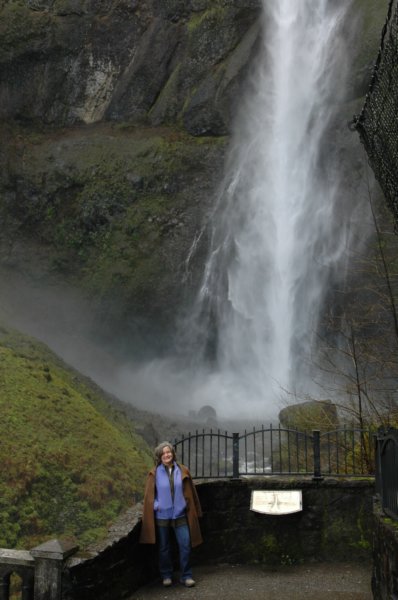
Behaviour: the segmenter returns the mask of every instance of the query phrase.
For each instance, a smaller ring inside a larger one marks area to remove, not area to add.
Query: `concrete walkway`
[[[257,566],[224,565],[196,567],[193,572],[196,583],[195,588],[188,589],[176,583],[170,588],[162,588],[160,581],[147,585],[136,592],[129,600],[211,600],[330,600],[372,600],[371,585],[371,565],[352,563],[323,563],[298,566],[278,567],[274,569]]]

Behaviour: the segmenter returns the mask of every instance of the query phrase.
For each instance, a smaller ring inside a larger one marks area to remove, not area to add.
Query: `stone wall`
[[[336,480],[328,479],[317,482],[307,479],[269,478],[209,481],[197,485],[204,514],[202,520],[204,544],[193,551],[193,564],[224,562],[276,564],[290,564],[307,561],[369,560],[371,555],[373,480]],[[157,576],[155,547],[139,545],[140,511],[139,507],[125,515],[125,521],[101,547],[94,548],[85,556],[75,556],[69,560],[64,576],[63,600],[75,600],[83,597],[87,600],[120,600],[151,579]],[[285,516],[268,516],[249,511],[252,490],[268,490],[286,490],[301,489],[303,494],[303,508],[301,512]]]
[[[155,547],[139,545],[139,539],[141,516],[141,504],[137,506],[127,511],[109,531],[108,537],[103,542],[90,547],[86,552],[75,555],[69,559],[64,570],[62,594],[63,600],[118,600],[129,596],[132,592],[152,579],[156,577]]]
[[[369,559],[371,554],[373,481],[365,480],[342,480],[328,479],[318,482],[300,479],[251,478],[246,480],[224,481],[205,483],[200,486],[200,496],[204,511],[203,524],[205,544],[197,550],[197,561],[207,561],[277,564],[290,564],[308,560],[329,561]],[[252,490],[288,490],[301,489],[303,496],[303,511],[283,516],[269,516],[249,511]]]
[[[382,511],[380,503],[378,500],[374,502],[374,512],[373,563],[372,588],[374,600],[398,599],[398,523],[387,517]]]

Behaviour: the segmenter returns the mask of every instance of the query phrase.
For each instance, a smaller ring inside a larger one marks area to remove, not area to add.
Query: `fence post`
[[[232,441],[233,449],[233,479],[239,479],[239,433],[234,433],[232,434],[233,438],[233,443]]]
[[[0,575],[0,600],[7,600],[9,599],[10,579],[10,574],[6,574],[8,575]]]
[[[21,584],[22,600],[33,600],[34,560],[29,551],[12,549],[0,548],[0,600],[9,600],[10,596],[10,575],[13,571],[18,574],[22,580]]]
[[[314,469],[313,480],[320,480],[324,478],[321,475],[321,466],[320,443],[320,430],[313,430],[313,453]]]
[[[380,447],[380,443],[378,437],[378,435],[374,435],[373,438],[374,444],[375,466],[375,485],[376,495],[377,493],[381,499],[382,491],[382,475],[381,462]]]
[[[29,553],[33,556],[35,563],[34,596],[34,600],[61,600],[62,588],[62,573],[64,560],[77,551],[79,547],[70,542],[55,540],[51,540],[40,545],[32,549]]]

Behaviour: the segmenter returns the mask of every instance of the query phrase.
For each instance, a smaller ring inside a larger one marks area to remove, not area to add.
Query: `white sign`
[[[286,490],[270,491],[266,491],[252,491],[251,497],[250,510],[264,514],[275,515],[283,515],[298,512],[302,510],[302,490]]]

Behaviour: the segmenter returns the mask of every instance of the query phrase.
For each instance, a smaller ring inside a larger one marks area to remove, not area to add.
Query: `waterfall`
[[[302,398],[313,393],[311,361],[326,293],[340,274],[350,220],[356,207],[349,206],[353,193],[342,189],[338,151],[344,141],[333,147],[335,122],[341,124],[341,110],[349,64],[346,18],[351,0],[263,0],[261,47],[252,73],[247,77],[234,128],[223,179],[208,222],[197,236],[187,257],[188,269],[193,255],[209,239],[209,251],[196,301],[190,305],[168,356],[151,361],[134,370],[128,365],[119,372],[119,391],[125,388],[127,397],[133,385],[137,397],[145,398],[145,408],[183,415],[210,403],[223,418],[273,419],[286,399],[286,393]]]
[[[348,54],[341,29],[349,3],[332,0],[263,0],[263,41],[259,65],[249,81],[247,98],[240,110],[224,179],[214,213],[211,217],[211,246],[197,305],[197,329],[203,333],[201,357],[211,348],[213,366],[202,389],[204,395],[233,413],[235,409],[257,412],[263,407],[276,404],[283,390],[305,394],[310,391],[310,360],[320,313],[329,281],[342,254],[345,234],[335,220],[338,180],[335,169],[324,155],[325,137],[341,97]]]

